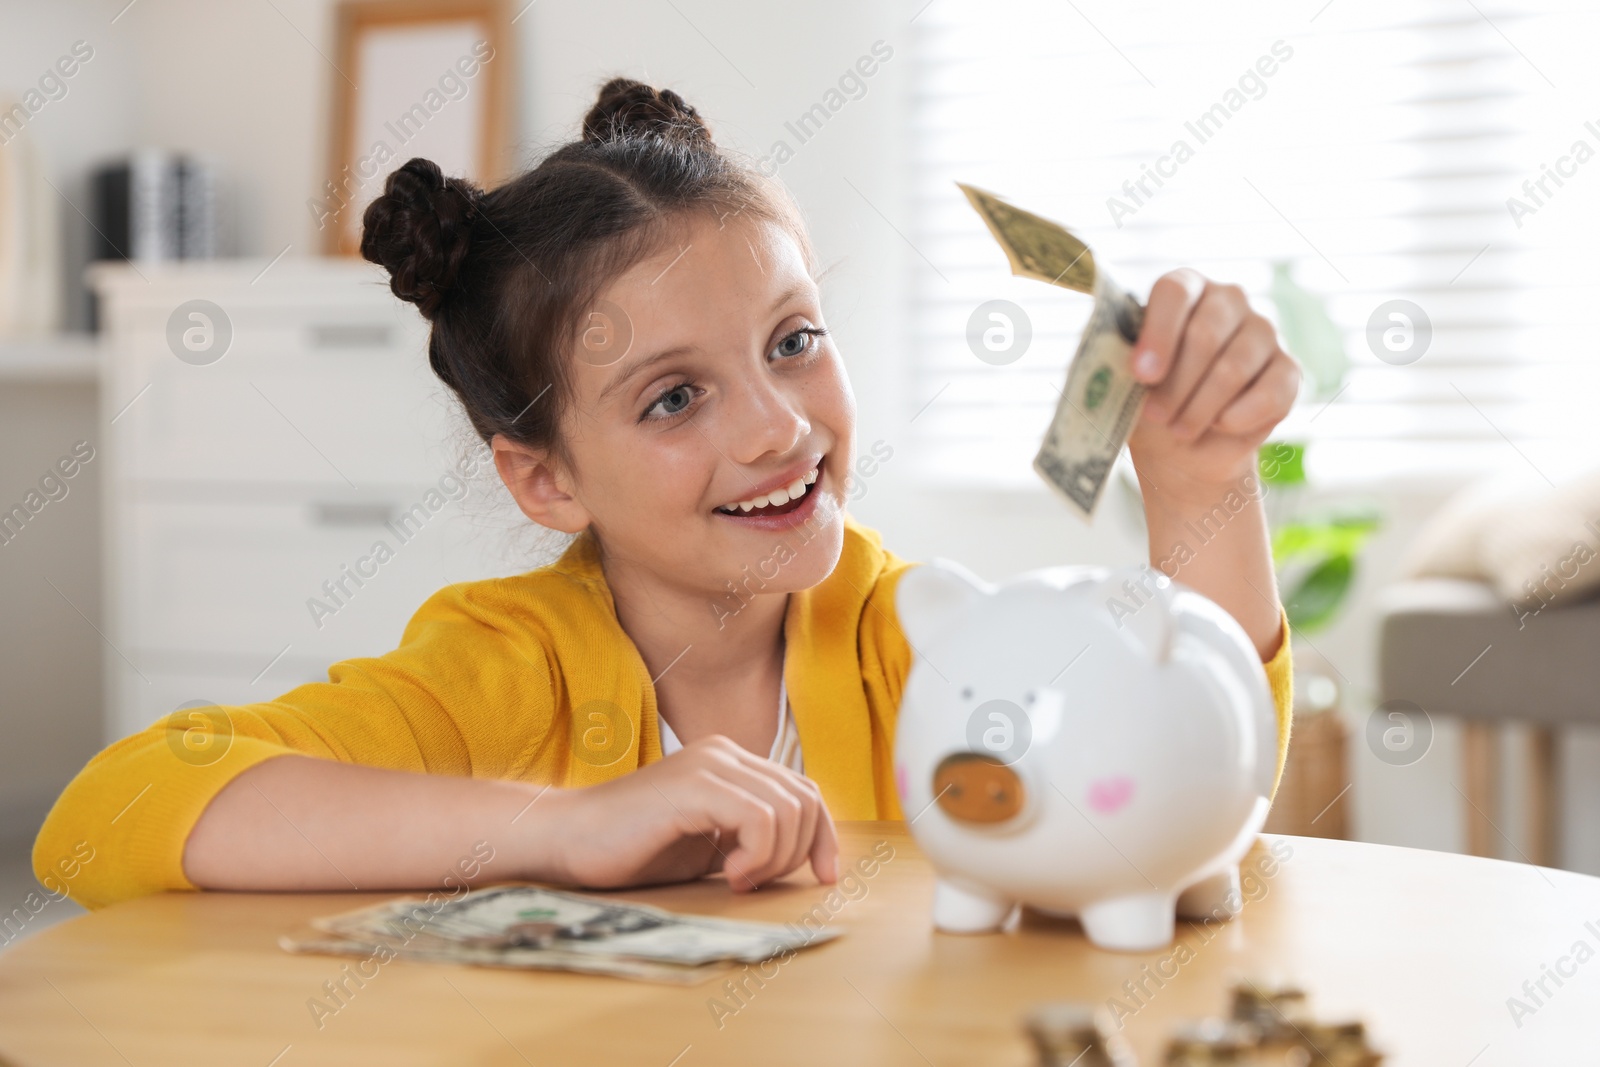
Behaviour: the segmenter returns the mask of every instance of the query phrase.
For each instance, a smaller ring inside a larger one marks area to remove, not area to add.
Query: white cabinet
[[[447,583],[518,572],[546,562],[451,395],[427,366],[425,321],[388,291],[384,272],[360,261],[286,259],[277,263],[230,261],[160,266],[97,265],[91,272],[103,320],[102,441],[92,441],[104,465],[108,737],[122,737],[193,701],[231,704],[267,701],[306,680],[324,680],[329,664],[353,656],[380,655],[396,646],[407,620],[427,597]]]

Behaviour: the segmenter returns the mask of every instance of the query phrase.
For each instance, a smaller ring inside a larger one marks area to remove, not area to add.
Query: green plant
[[[1307,445],[1297,442],[1274,442],[1263,446],[1257,458],[1261,481],[1282,497],[1290,497],[1288,509],[1269,507],[1273,561],[1291,627],[1312,633],[1331,624],[1346,600],[1356,572],[1358,558],[1372,534],[1381,526],[1381,517],[1374,508],[1347,506],[1331,508],[1308,515],[1294,515],[1293,498],[1306,483],[1304,459]],[[1281,512],[1274,522],[1273,512]]]
[[[1263,445],[1258,457],[1261,480],[1279,499],[1268,511],[1274,564],[1291,626],[1312,633],[1331,624],[1347,600],[1363,548],[1382,522],[1375,508],[1358,506],[1331,507],[1306,515],[1298,514],[1298,500],[1307,482],[1305,466],[1306,442],[1279,441]],[[1332,400],[1342,389],[1348,366],[1341,334],[1324,307],[1323,299],[1294,282],[1289,263],[1275,263],[1271,294],[1277,311],[1279,330],[1289,351],[1301,362],[1311,386],[1311,398]]]

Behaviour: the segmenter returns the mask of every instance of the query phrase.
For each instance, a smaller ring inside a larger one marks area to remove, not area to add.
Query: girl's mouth
[[[717,514],[756,526],[778,525],[787,526],[809,515],[815,506],[815,487],[820,477],[820,466],[812,469],[788,485],[770,493],[720,506],[714,509]]]

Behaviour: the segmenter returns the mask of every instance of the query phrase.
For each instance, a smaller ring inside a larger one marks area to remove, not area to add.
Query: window
[[[1312,442],[1307,466],[1327,482],[1387,475],[1432,477],[1525,465],[1554,481],[1597,456],[1597,331],[1589,324],[1600,288],[1600,80],[1582,42],[1595,40],[1600,17],[1573,4],[1494,4],[1481,0],[1323,0],[1212,5],[1146,0],[934,0],[916,18],[912,199],[915,342],[910,393],[923,456],[942,481],[986,486],[1035,482],[1030,466],[1089,310],[1088,297],[1010,276],[1003,256],[953,183],[965,180],[1075,229],[1123,284],[1142,294],[1162,271],[1184,264],[1244,286],[1269,316],[1274,263],[1285,263],[1299,286],[1323,296],[1350,363],[1341,389],[1303,399],[1275,436]],[[1031,346],[1014,363],[996,367],[977,359],[965,340],[973,309],[997,297],[1020,304],[1032,324]],[[1406,360],[1408,319],[1428,340],[1420,358]]]

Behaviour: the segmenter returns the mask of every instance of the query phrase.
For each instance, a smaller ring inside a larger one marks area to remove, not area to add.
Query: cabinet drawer
[[[455,400],[427,366],[425,331],[387,311],[367,309],[357,314],[287,308],[280,314],[239,318],[225,356],[199,366],[176,357],[164,332],[146,328],[130,332],[112,357],[119,362],[113,405],[128,404],[115,423],[116,442],[128,459],[128,475],[136,479],[321,483],[350,486],[431,480],[449,466],[442,446],[461,423]]]
[[[529,569],[508,558],[512,535],[483,526],[484,490],[478,481],[460,503],[435,493],[442,506],[430,511],[426,486],[381,497],[326,496],[285,503],[184,504],[145,500],[132,504],[122,569],[132,588],[117,629],[130,647],[153,656],[200,653],[236,656],[264,666],[278,654],[329,664],[348,657],[380,655],[396,647],[408,620],[429,596],[447,584]]]

